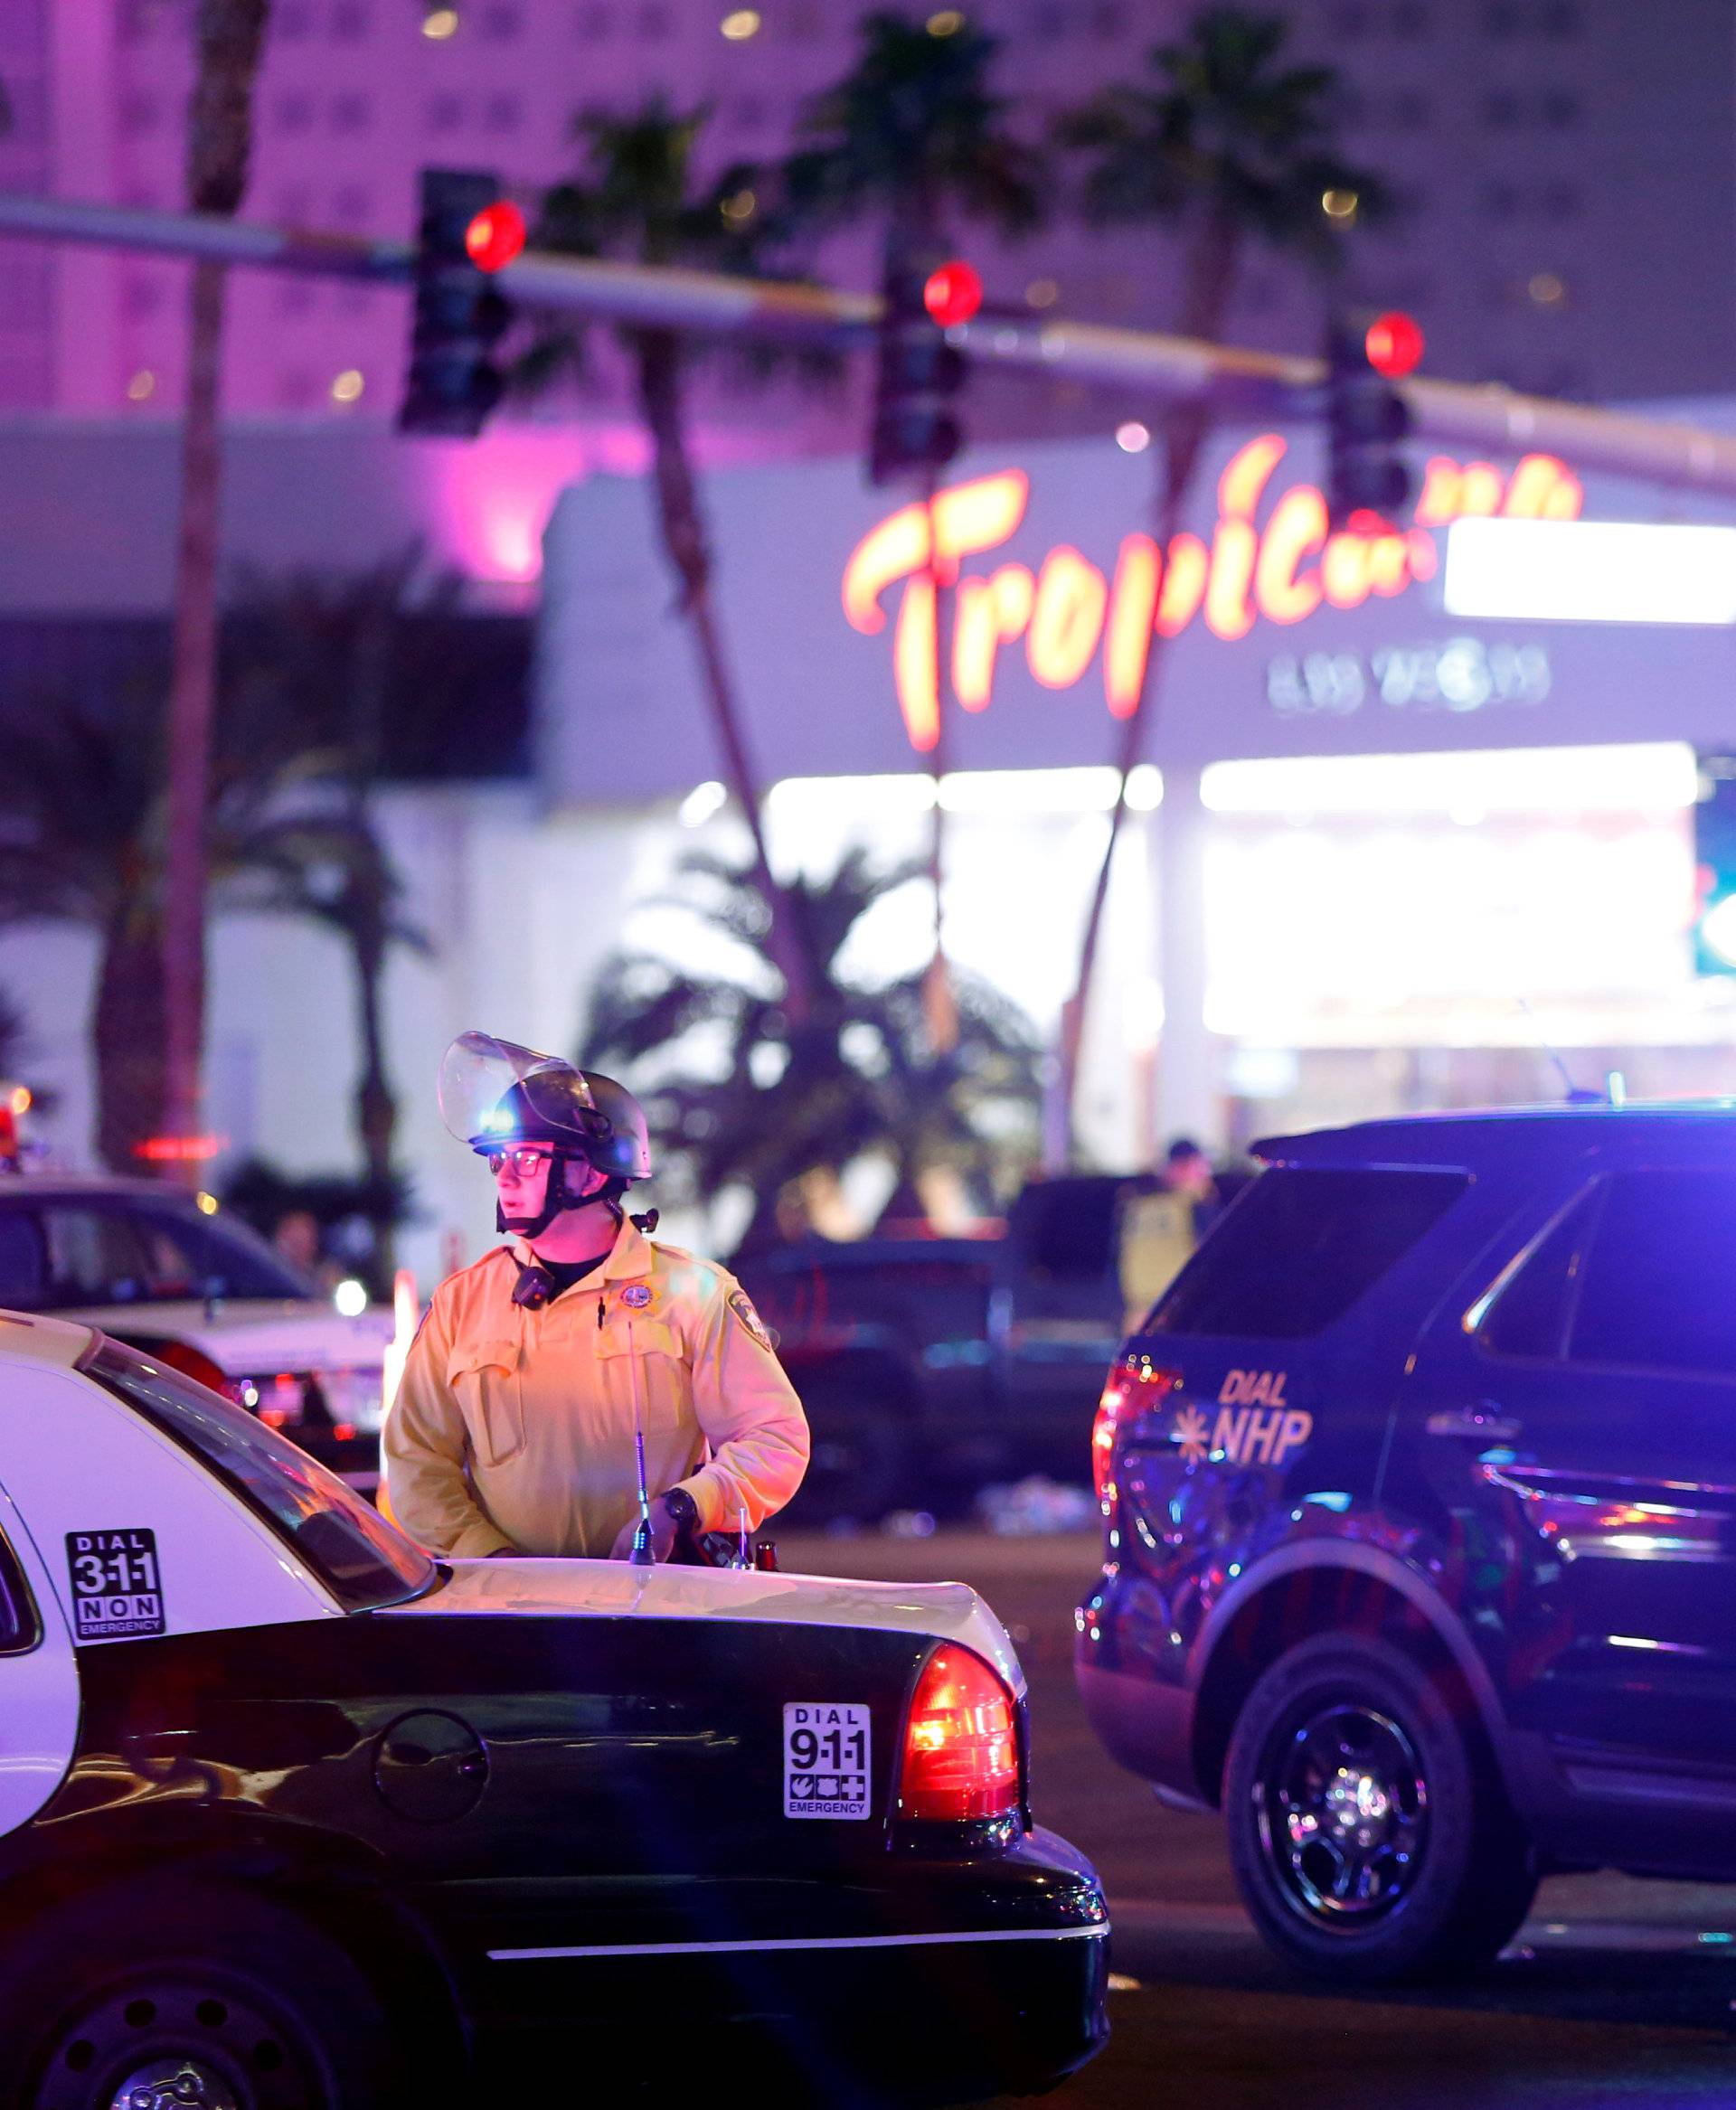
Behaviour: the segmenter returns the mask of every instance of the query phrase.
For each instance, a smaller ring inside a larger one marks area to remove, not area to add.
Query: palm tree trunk
[[[168,832],[163,937],[164,1035],[167,1125],[175,1135],[193,1136],[199,1126],[205,981],[204,928],[208,852],[206,831],[216,665],[216,589],[221,485],[220,389],[225,271],[215,264],[193,267],[190,294],[187,399],[184,413],[174,651],[168,716]],[[270,0],[201,0],[196,28],[197,72],[189,109],[188,193],[193,211],[233,215],[245,191],[250,145],[251,100]],[[183,1160],[183,1173],[193,1177],[197,1167]]]
[[[379,1195],[378,1212],[373,1219],[380,1272],[390,1276],[393,1264],[391,1206],[397,1107],[385,1065],[381,987],[385,963],[384,941],[359,937],[352,943],[352,955],[363,1058],[355,1092],[356,1120],[369,1187]]]
[[[163,1130],[165,1080],[162,1059],[165,1003],[161,934],[154,920],[143,922],[122,907],[101,933],[101,949],[90,1027],[98,1102],[98,1150],[104,1163],[114,1172],[137,1173],[142,1168],[136,1146]]]
[[[1135,707],[1123,724],[1117,758],[1118,792],[1083,931],[1073,996],[1063,1005],[1059,1064],[1060,1140],[1068,1155],[1073,1144],[1080,1069],[1091,988],[1113,860],[1127,812],[1129,777],[1142,758],[1166,641],[1159,632],[1153,636]],[[1240,261],[1241,240],[1232,223],[1214,213],[1204,224],[1187,258],[1179,334],[1214,343],[1220,335],[1232,298]],[[1162,455],[1153,532],[1159,550],[1165,551],[1184,522],[1198,465],[1214,420],[1209,404],[1191,403],[1177,406],[1160,424]]]
[[[189,367],[182,453],[182,495],[176,570],[175,611],[168,729],[168,817],[163,949],[165,1116],[169,1134],[188,1138],[199,1130],[205,981],[204,919],[208,866],[206,827],[217,652],[216,583],[221,489],[220,373],[226,271],[220,266],[204,262],[194,266],[190,299]]]
[[[773,917],[769,948],[784,979],[792,1020],[804,1020],[813,1007],[816,976],[793,897],[778,887],[771,872],[761,822],[758,780],[750,759],[737,699],[712,594],[712,560],[686,439],[676,340],[660,333],[643,333],[638,343],[637,378],[642,412],[653,444],[654,472],[665,549],[681,586],[682,609],[691,625],[700,657],[703,682],[728,780],[751,834],[754,876]]]

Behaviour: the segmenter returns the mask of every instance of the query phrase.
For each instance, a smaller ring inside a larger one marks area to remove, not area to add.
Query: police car
[[[238,1400],[366,1493],[377,1487],[384,1355],[393,1325],[389,1314],[366,1308],[344,1314],[248,1227],[219,1210],[213,1197],[191,1195],[158,1182],[33,1172],[0,1178],[0,1308],[50,1313],[92,1324],[160,1358]]]
[[[1241,1893],[1267,1939],[1292,1962],[1331,1978],[1372,1983],[1460,1970],[1492,1959],[1522,1922],[1541,1873],[1607,1865],[1649,1875],[1736,1879],[1736,1107],[1569,1108],[1382,1122],[1260,1144],[1266,1166],[1122,1351],[1091,1437],[1107,1561],[1078,1615],[1077,1679],[1090,1717],[1110,1752],[1172,1799],[1222,1807]]]
[[[473,2100],[558,2058],[570,2092],[618,2068],[686,2091],[743,2067],[715,2029],[741,2024],[821,2099],[862,2101],[858,2077],[892,2065],[905,2101],[1046,2086],[1089,2058],[1104,2036],[1107,1907],[1090,1866],[1028,1816],[1023,1674],[1003,1629],[968,1587],[846,1583],[760,1572],[539,1559],[436,1563],[344,1484],[259,1421],[174,1369],[80,1325],[0,1313],[0,2103],[8,2110],[353,2110],[406,2100]]]

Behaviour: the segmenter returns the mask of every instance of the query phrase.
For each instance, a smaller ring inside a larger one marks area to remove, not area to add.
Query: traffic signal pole
[[[956,326],[948,339],[980,365],[1026,368],[1162,401],[1208,400],[1221,416],[1298,419],[1317,416],[1326,373],[1322,360],[1266,353],[1152,333],[1052,319],[1036,322],[986,318]],[[516,308],[541,308],[678,330],[853,348],[873,345],[882,306],[876,295],[528,252],[494,276],[500,293]],[[1552,452],[1588,470],[1736,498],[1736,437],[1482,386],[1411,378],[1396,384],[1416,438],[1489,453]],[[0,234],[74,241],[300,273],[408,284],[413,276],[415,246],[404,242],[28,196],[0,194]]]

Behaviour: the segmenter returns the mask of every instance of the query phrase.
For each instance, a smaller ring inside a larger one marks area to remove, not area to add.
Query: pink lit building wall
[[[1370,293],[1416,308],[1429,328],[1432,372],[1598,399],[1720,390],[1736,366],[1733,30],[1731,0],[1699,0],[1659,13],[1622,0],[1292,0],[1297,54],[1327,56],[1346,78],[1347,142],[1392,180],[1410,207],[1403,225],[1363,243],[1359,269]],[[423,34],[423,0],[276,0],[259,94],[250,217],[360,231],[408,232],[420,165],[488,165],[532,193],[568,167],[574,115],[587,107],[630,108],[657,88],[679,105],[709,104],[718,160],[776,155],[789,144],[802,101],[849,62],[857,9],[846,0],[761,0],[758,34],[725,38],[726,0],[457,0],[457,33],[439,42]],[[0,187],[173,208],[180,202],[192,0],[7,0],[0,11],[0,70],[15,120],[0,145]],[[156,419],[174,412],[182,381],[182,268],[170,264],[0,241],[0,409]],[[231,306],[228,401],[240,417],[387,424],[403,364],[404,301],[399,292],[238,275]],[[1002,89],[1033,127],[1105,81],[1127,75],[1192,12],[1173,0],[975,0],[969,14],[1004,39]],[[1085,237],[1069,226],[1011,250],[976,240],[993,297],[1118,323],[1164,326],[1174,316],[1173,252],[1150,234]],[[851,400],[743,401],[716,391],[703,407],[707,421],[761,454],[822,451],[857,444],[859,409]],[[997,382],[980,390],[972,419],[985,435],[1096,429],[1135,409],[1069,390]],[[1246,343],[1306,349],[1317,337],[1317,297],[1287,268],[1257,259],[1241,289],[1232,334]],[[822,266],[844,283],[872,281],[868,243],[840,243]],[[583,422],[610,423],[605,400],[579,407]]]

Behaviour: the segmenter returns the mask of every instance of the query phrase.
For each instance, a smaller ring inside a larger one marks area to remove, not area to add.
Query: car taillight
[[[950,1644],[934,1650],[922,1669],[906,1720],[898,1788],[898,1812],[901,1817],[928,1821],[956,1821],[999,1817],[1016,1811],[1020,1803],[1020,1768],[1014,1697],[988,1663],[968,1649]]]
[[[1115,1446],[1120,1424],[1156,1405],[1180,1383],[1182,1372],[1157,1368],[1144,1355],[1125,1355],[1110,1371],[1094,1418],[1091,1436],[1091,1460],[1094,1489],[1100,1506],[1115,1499],[1111,1474]]]
[[[241,1403],[241,1389],[238,1381],[231,1378],[210,1357],[195,1347],[181,1342],[170,1342],[156,1345],[151,1352],[160,1362],[181,1372],[232,1401]]]

